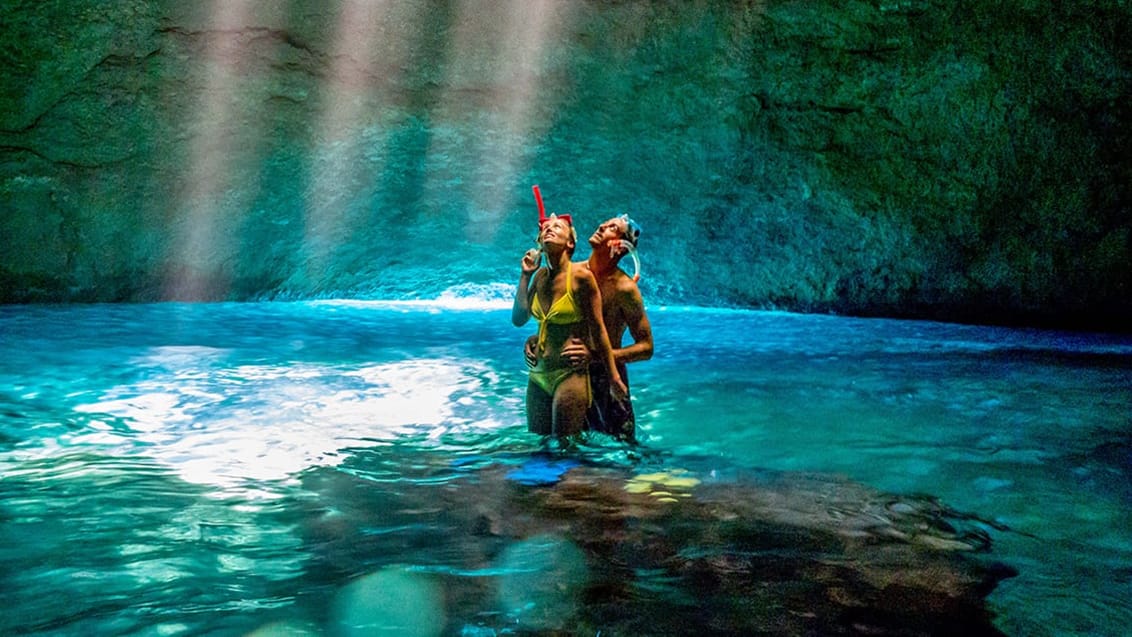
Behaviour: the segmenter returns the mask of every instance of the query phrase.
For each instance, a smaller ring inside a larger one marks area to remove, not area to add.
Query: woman
[[[561,439],[581,432],[592,397],[588,371],[576,369],[562,354],[563,347],[572,338],[581,339],[591,347],[596,359],[607,366],[612,390],[621,397],[628,393],[614,364],[613,351],[602,319],[600,291],[593,274],[585,268],[572,266],[571,260],[576,244],[576,234],[568,217],[551,216],[540,225],[539,242],[548,267],[538,268],[539,250],[529,250],[521,261],[521,274],[513,305],[512,323],[520,328],[533,316],[540,322],[536,350],[537,361],[529,374],[526,403],[529,430],[540,435],[554,435]]]

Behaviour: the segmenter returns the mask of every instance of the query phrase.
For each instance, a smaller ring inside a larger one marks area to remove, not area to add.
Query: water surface
[[[538,449],[538,441],[524,432],[522,338],[503,307],[445,303],[354,303],[325,301],[296,303],[13,306],[0,308],[0,598],[5,607],[0,632],[56,634],[245,634],[258,629],[332,634],[336,614],[372,589],[401,590],[419,613],[405,620],[427,627],[434,594],[411,573],[458,568],[468,550],[430,516],[404,506],[412,494],[440,492],[488,463],[519,463]],[[628,471],[660,465],[731,474],[747,470],[835,474],[885,492],[929,495],[987,522],[995,557],[1019,570],[989,597],[999,629],[1017,635],[1124,635],[1132,610],[1132,338],[1121,336],[689,308],[652,308],[657,356],[630,368],[643,445],[635,450],[597,436],[581,454]],[[520,564],[549,550],[568,576],[570,547],[519,544],[502,551]],[[336,542],[346,527],[367,540],[347,547]],[[415,565],[416,571],[384,569],[392,562]]]

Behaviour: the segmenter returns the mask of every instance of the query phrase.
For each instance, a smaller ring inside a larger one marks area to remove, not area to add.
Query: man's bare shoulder
[[[639,287],[637,282],[623,270],[619,268],[615,271],[615,281],[617,289],[620,291],[639,293]]]
[[[611,293],[622,300],[639,304],[641,296],[638,285],[626,272],[618,267],[599,277],[590,268],[588,262],[578,262],[574,265],[579,266],[587,272],[593,275],[594,279],[605,293]]]
[[[631,306],[638,306],[642,304],[642,297],[637,282],[630,276],[622,270],[618,269],[611,277],[612,287],[619,302]]]

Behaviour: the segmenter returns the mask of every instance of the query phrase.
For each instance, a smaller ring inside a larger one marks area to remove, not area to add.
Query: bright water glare
[[[444,612],[441,595],[415,574],[464,564],[469,550],[421,507],[488,505],[451,495],[454,481],[491,462],[519,463],[539,446],[524,430],[522,341],[528,331],[512,328],[506,308],[440,304],[326,302],[3,307],[0,313],[0,633],[83,634],[332,634],[359,607],[393,625],[412,625],[434,635]],[[636,450],[595,436],[588,452],[628,469],[652,452],[671,465],[726,472],[747,469],[836,474],[885,492],[929,495],[991,523],[994,557],[1019,570],[988,598],[1000,630],[1016,635],[1123,634],[1132,615],[1132,337],[690,308],[653,308],[656,357],[630,368],[642,446]],[[567,578],[575,567],[570,548],[549,540],[501,548],[506,560],[565,560],[558,573]],[[397,608],[365,607],[374,590],[401,591]],[[524,568],[470,574],[477,581]],[[365,540],[343,547],[346,527]],[[416,564],[416,570],[387,570],[389,564]]]

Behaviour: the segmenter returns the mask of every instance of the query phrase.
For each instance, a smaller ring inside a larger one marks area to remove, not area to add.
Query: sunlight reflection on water
[[[161,347],[131,362],[137,367],[151,369],[144,381],[107,388],[97,402],[75,405],[74,410],[91,415],[93,432],[73,436],[68,444],[102,447],[104,452],[143,454],[173,469],[182,479],[194,483],[233,488],[251,482],[284,480],[311,466],[335,466],[343,459],[342,449],[388,443],[413,432],[436,437],[462,424],[455,408],[483,392],[484,379],[494,379],[490,369],[481,362],[466,360],[420,359],[361,366],[331,366],[308,364],[223,366],[224,350],[198,347]],[[490,431],[504,424],[490,417],[476,421],[475,428]],[[96,418],[109,415],[129,429],[110,428]]]
[[[512,477],[539,446],[524,430],[522,340],[495,295],[468,309],[457,302],[365,302],[0,308],[0,546],[13,613],[0,620],[0,632],[64,625],[68,634],[165,630],[172,632],[247,632],[246,613],[325,604],[354,579],[377,573],[415,573],[494,581],[501,562],[473,554],[467,537],[489,537],[499,521],[497,493],[462,500],[462,482],[501,462]],[[887,492],[930,494],[1012,531],[994,531],[994,553],[1022,571],[990,598],[1011,634],[1114,633],[1131,622],[1132,561],[1128,431],[1132,410],[1132,338],[749,312],[659,308],[652,313],[658,356],[630,369],[645,447],[631,451],[603,439],[582,450],[588,462],[651,475],[661,468],[640,466],[643,458],[713,477],[765,470],[836,473]],[[446,508],[482,512],[471,532],[444,525]],[[310,617],[258,616],[256,626],[311,627]],[[675,584],[656,574],[640,584],[679,597]],[[520,597],[488,612],[526,614]],[[545,621],[555,623],[569,611],[547,611]],[[574,567],[568,564],[556,571],[567,583]],[[420,578],[395,576],[417,591]]]

